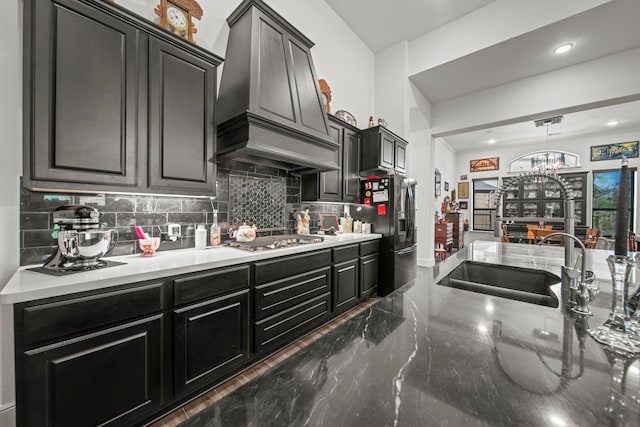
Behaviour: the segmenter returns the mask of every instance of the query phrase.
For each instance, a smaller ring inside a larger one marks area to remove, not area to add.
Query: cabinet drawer
[[[345,246],[333,249],[333,263],[335,264],[343,262],[357,258],[359,253],[359,244]]]
[[[376,253],[378,253],[379,249],[379,243],[378,239],[373,241],[362,243],[360,245],[360,256],[365,256],[370,255]]]
[[[331,267],[327,267],[277,281],[261,285],[255,286],[255,315],[256,319],[260,319],[272,315],[313,298],[330,290],[330,281]]]
[[[23,329],[22,346],[27,347],[53,339],[67,337],[76,334],[162,311],[165,307],[164,282],[156,282],[143,285],[109,292],[29,306],[18,307],[16,311],[16,329]]]
[[[180,278],[173,281],[174,287],[174,304],[178,306],[193,302],[202,300],[249,287],[250,279],[250,269],[249,265],[236,266],[237,267],[214,270],[203,273]]]
[[[322,324],[329,319],[330,311],[330,293],[328,292],[301,304],[295,306],[276,315],[263,320],[255,324],[255,349],[256,353],[266,352],[287,344],[291,342],[305,333]]]
[[[255,263],[255,284],[261,284],[278,280],[331,265],[331,250],[327,249],[310,253],[267,261]]]

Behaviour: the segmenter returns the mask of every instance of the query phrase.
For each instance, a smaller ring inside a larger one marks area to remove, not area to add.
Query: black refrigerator
[[[361,182],[362,204],[376,207],[375,219],[372,223],[372,232],[383,235],[380,245],[380,266],[378,292],[380,296],[384,296],[414,279],[416,274],[417,250],[417,242],[415,200],[416,180],[399,175],[369,177]]]

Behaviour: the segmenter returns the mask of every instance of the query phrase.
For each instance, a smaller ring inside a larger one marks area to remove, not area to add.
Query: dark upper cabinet
[[[362,131],[361,159],[360,171],[365,174],[372,173],[391,173],[396,172],[402,174],[406,174],[406,149],[408,142],[393,133],[387,129],[379,126],[376,126]]]
[[[106,2],[69,0],[26,0],[25,4],[24,41],[25,50],[24,135],[24,185],[32,189],[48,189],[210,195],[215,191],[213,153],[215,142],[215,124],[214,111],[216,68],[221,59],[171,35],[138,18],[134,17]]]
[[[359,203],[360,197],[360,158],[361,134],[359,130],[344,128],[343,151],[343,200],[347,202],[354,202]]]
[[[106,185],[132,189],[139,185],[137,173],[137,130],[139,31],[128,24],[76,1],[64,0],[58,1],[25,1],[25,82],[24,113],[25,165],[24,176],[25,184],[30,187],[83,188]]]
[[[309,201],[331,201],[358,202],[360,187],[360,151],[361,137],[360,130],[332,116],[329,116],[330,134],[335,143],[340,144],[339,157],[339,163],[340,169],[319,173],[302,175],[302,200]]]
[[[149,46],[149,174],[149,187],[157,191],[167,187],[186,190],[200,190],[204,193],[212,193],[215,189],[214,178],[215,174],[214,149],[215,140],[214,109],[216,78],[216,67],[212,64],[187,53],[183,50],[156,39],[151,39]]]

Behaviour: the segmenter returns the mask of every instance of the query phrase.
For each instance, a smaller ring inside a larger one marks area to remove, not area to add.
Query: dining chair
[[[584,246],[589,249],[595,249],[597,245],[600,235],[600,231],[599,229],[587,228],[585,235]]]
[[[628,251],[637,252],[638,250],[639,243],[636,239],[636,235],[634,231],[629,231],[628,236]]]
[[[504,223],[502,227],[503,229],[503,234],[501,238],[501,242],[509,242],[508,231],[507,225],[505,224]]]
[[[548,245],[560,246],[564,245],[564,236],[556,236],[546,239],[544,243]],[[538,229],[536,232],[536,239],[539,241],[546,237],[550,234],[555,233],[562,230]]]

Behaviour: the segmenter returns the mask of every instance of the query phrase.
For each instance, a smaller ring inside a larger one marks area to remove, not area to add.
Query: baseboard
[[[417,265],[423,267],[431,267],[435,265],[435,258],[418,258],[417,261]]]
[[[0,409],[0,426],[5,427],[16,427],[16,415],[15,406],[8,406],[8,407]]]

